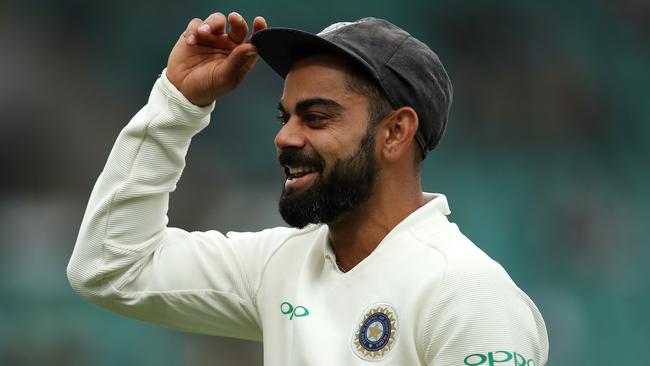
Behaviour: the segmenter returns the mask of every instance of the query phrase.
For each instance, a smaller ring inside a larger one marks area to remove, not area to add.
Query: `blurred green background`
[[[0,1],[0,165],[0,365],[261,365],[261,344],[180,333],[113,315],[81,300],[70,288],[64,275],[88,196],[118,132],[143,104],[178,35],[192,17],[205,17],[213,11],[238,11],[249,20],[261,13],[271,24],[317,31],[334,22],[372,16],[388,18],[431,46],[443,60],[455,86],[455,97],[446,138],[424,163],[424,190],[446,193],[452,209],[452,218],[471,239],[505,267],[520,287],[536,302],[546,320],[550,338],[550,365],[641,365],[649,362],[645,352],[650,344],[649,221],[650,151],[650,4],[647,0],[559,1],[530,2],[514,1],[292,1],[261,2],[186,0],[83,1],[79,0]],[[190,230],[254,230],[282,224],[275,206],[282,181],[272,141],[278,125],[274,117],[283,82],[261,61],[242,87],[218,102],[211,126],[194,139],[185,173],[171,201],[170,224]]]

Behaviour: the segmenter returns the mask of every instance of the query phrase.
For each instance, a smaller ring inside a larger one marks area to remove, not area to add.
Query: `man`
[[[549,349],[544,321],[532,301],[511,281],[506,272],[459,232],[445,217],[450,213],[444,195],[422,193],[419,176],[421,160],[438,144],[446,125],[452,87],[438,57],[422,43],[387,21],[369,18],[352,23],[338,23],[315,35],[293,29],[267,28],[264,18],[254,18],[252,42],[247,42],[248,27],[241,15],[214,13],[204,20],[193,19],[172,50],[167,67],[156,83],[147,104],[123,130],[94,189],[67,272],[72,286],[94,304],[129,316],[186,331],[264,341],[265,365],[362,365],[372,363],[390,365],[544,365]],[[282,126],[275,139],[279,160],[287,176],[279,203],[281,215],[293,228],[275,228],[255,233],[188,232],[166,226],[168,198],[180,177],[191,137],[207,125],[214,101],[237,86],[252,68],[259,54],[286,80],[278,111]]]

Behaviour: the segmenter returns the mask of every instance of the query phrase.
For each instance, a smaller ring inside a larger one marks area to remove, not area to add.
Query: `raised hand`
[[[221,13],[214,13],[204,20],[196,18],[191,21],[184,33],[180,36],[169,57],[167,68],[167,77],[174,86],[192,103],[199,106],[204,106],[208,105],[240,84],[243,79],[253,67],[258,57],[255,47],[247,39],[249,28],[242,16],[234,12],[229,14],[227,20],[225,15]],[[254,19],[253,26],[253,33],[266,28],[267,24],[264,18],[259,16]],[[227,23],[231,25],[226,32]]]

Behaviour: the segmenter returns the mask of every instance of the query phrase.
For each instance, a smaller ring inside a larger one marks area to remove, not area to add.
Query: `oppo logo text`
[[[471,366],[480,366],[478,365],[487,366],[535,366],[537,365],[533,359],[527,359],[521,353],[504,351],[500,350],[500,351],[489,352],[485,354],[479,353],[467,355],[464,360],[464,365]]]

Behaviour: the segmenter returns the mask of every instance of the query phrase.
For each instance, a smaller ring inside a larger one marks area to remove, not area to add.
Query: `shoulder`
[[[493,259],[459,231],[456,225],[450,223],[440,230],[436,238],[425,245],[439,253],[443,259],[444,267],[437,285],[436,296],[440,312],[451,312],[463,315],[471,315],[479,309],[481,314],[487,314],[491,311],[498,312],[510,312],[522,308],[529,309],[532,303],[528,297],[515,283],[502,265]]]
[[[491,288],[498,287],[507,287],[516,286],[504,268],[470,240],[460,232],[455,224],[450,224],[449,227],[442,236],[442,240],[438,243],[437,248],[444,254],[446,265],[443,282],[450,285],[460,282],[470,286],[475,283],[478,286],[487,286]]]
[[[491,258],[457,230],[453,228],[443,235],[440,242],[433,246],[444,256],[445,268],[436,289],[425,332],[428,345],[428,356],[443,364],[447,362],[462,363],[463,358],[477,350],[488,352],[502,351],[517,352],[533,358],[538,362],[546,359],[548,351],[548,343],[545,325],[541,314],[531,299],[519,288],[500,264]]]
[[[418,246],[440,258],[443,266],[440,270],[442,274],[440,280],[443,288],[445,284],[460,283],[465,283],[469,284],[479,280],[489,286],[514,285],[504,268],[476,245],[459,230],[456,224],[449,222],[445,217],[444,222],[437,225],[432,225],[425,228],[417,227],[410,232]]]
[[[256,232],[236,232],[232,231],[225,234],[237,247],[244,247],[253,246],[255,250],[260,250],[273,251],[289,242],[302,239],[307,239],[315,235],[321,227],[321,225],[310,225],[302,229],[284,227],[275,227]]]
[[[266,229],[258,232],[228,232],[226,235],[233,245],[233,249],[237,252],[246,267],[263,269],[271,259],[288,246],[305,247],[304,242],[311,241],[314,239],[323,225],[310,225],[302,229],[283,227],[278,227]]]

